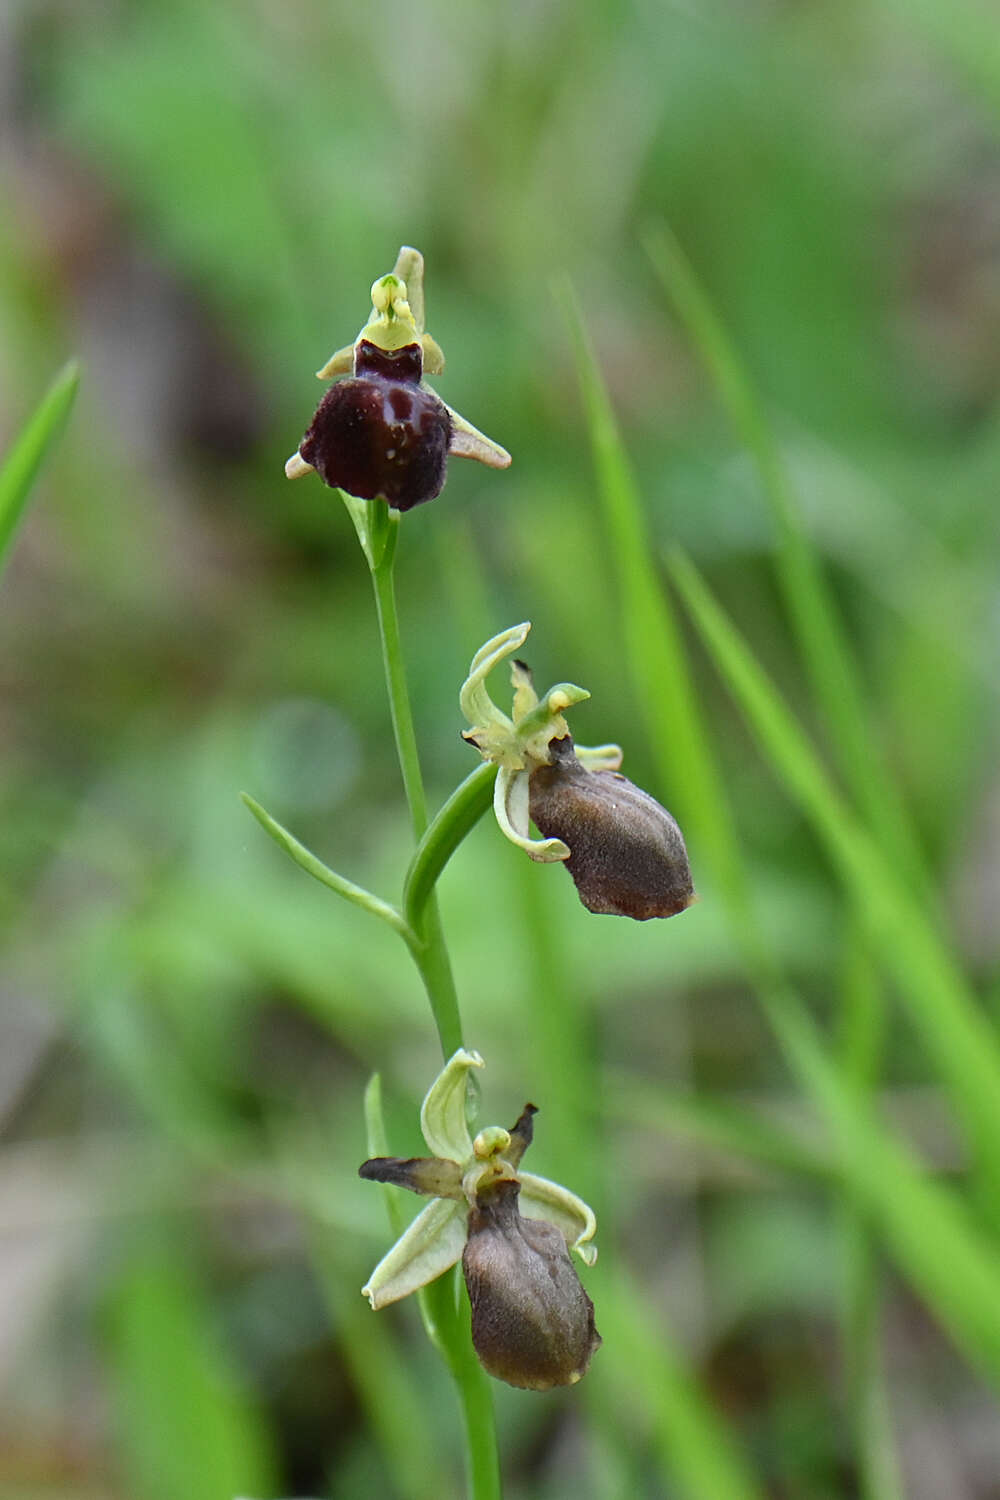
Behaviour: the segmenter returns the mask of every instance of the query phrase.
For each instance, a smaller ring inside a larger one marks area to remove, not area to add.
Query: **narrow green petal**
[[[420,1212],[400,1238],[376,1267],[362,1291],[375,1311],[418,1290],[450,1268],[461,1256],[467,1236],[467,1214],[464,1205],[448,1200],[435,1199]]]
[[[423,284],[424,278],[424,259],[421,252],[413,247],[404,245],[400,249],[392,273],[405,284],[408,303],[417,333],[423,335],[426,327],[425,297]]]
[[[590,1243],[596,1232],[596,1219],[594,1213],[582,1199],[560,1185],[530,1173],[517,1172],[521,1188],[519,1203],[523,1215],[528,1218],[545,1220],[555,1225],[563,1235],[569,1247],[577,1252],[586,1265],[593,1265],[597,1258],[597,1247]]]
[[[317,379],[326,380],[338,375],[352,373],[354,365],[354,344],[350,344],[336,351],[322,367],[316,373]]]
[[[423,332],[419,338],[423,353],[423,375],[441,375],[445,368],[445,358],[443,352],[435,339],[429,333]]]
[[[516,659],[511,664],[511,684],[514,689],[513,712],[512,717],[515,725],[519,724],[526,714],[535,708],[539,701],[537,692],[534,687],[532,672],[526,664]]]
[[[561,683],[550,689],[538,703],[517,721],[517,736],[523,755],[523,764],[549,764],[550,758],[549,746],[553,740],[560,740],[570,735],[569,727],[563,715],[564,710],[590,698],[589,691],[570,683]]]
[[[460,691],[460,707],[468,722],[474,727],[498,724],[512,731],[512,721],[495,706],[485,687],[485,679],[498,663],[518,651],[523,644],[531,628],[530,622],[524,622],[500,633],[485,643],[475,655],[470,666],[469,674]]]
[[[452,419],[452,432],[449,451],[454,456],[474,459],[491,468],[504,469],[510,466],[512,460],[508,451],[477,429],[451,407],[446,407]],[[436,373],[427,366],[426,373]]]
[[[494,788],[494,811],[501,830],[508,839],[539,862],[555,862],[567,859],[571,853],[568,846],[557,838],[534,840],[530,839],[529,798],[529,774],[523,770],[513,771],[501,765]]]
[[[463,1164],[467,1163],[474,1154],[466,1116],[466,1100],[469,1069],[486,1066],[478,1053],[459,1048],[431,1086],[421,1108],[421,1129],[432,1155]]]
[[[620,746],[613,744],[590,747],[574,744],[574,753],[578,761],[587,769],[593,771],[616,771],[620,769],[623,758],[623,752]]]

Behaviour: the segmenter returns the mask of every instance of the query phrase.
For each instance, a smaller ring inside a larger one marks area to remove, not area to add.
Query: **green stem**
[[[483,789],[491,785],[490,767],[480,767],[449,800],[428,831],[427,806],[406,679],[395,598],[394,568],[399,518],[380,502],[373,502],[380,509],[370,513],[367,542],[360,526],[359,536],[371,569],[394,736],[413,828],[418,845],[407,879],[406,905],[415,918],[408,926],[417,939],[408,945],[426,989],[445,1060],[463,1045],[457,993],[432,885],[457,843],[484,809],[478,805]],[[467,1299],[463,1287],[461,1305],[456,1300],[456,1271],[450,1271],[424,1289],[424,1318],[433,1327],[456,1385],[462,1409],[466,1443],[466,1463],[470,1500],[502,1500],[492,1391],[472,1348]]]
[[[380,560],[371,568],[382,648],[383,661],[395,742],[415,836],[419,841],[428,826],[427,806],[406,679],[395,598],[394,567],[399,521],[393,513],[389,519],[389,529]]]
[[[459,1395],[466,1443],[465,1460],[468,1489],[471,1500],[501,1500],[502,1494],[492,1395],[489,1380],[478,1361],[471,1342],[471,1314],[465,1286],[455,1266],[422,1290],[424,1321],[433,1328],[433,1339],[445,1358]]]
[[[460,1395],[466,1440],[467,1479],[471,1496],[476,1500],[501,1500],[502,1492],[492,1393],[488,1378],[479,1364],[471,1343],[471,1318],[467,1293],[462,1283],[456,1322],[457,1338],[453,1347],[458,1357],[451,1367]]]
[[[406,919],[416,930],[419,926],[424,910],[440,875],[451,856],[490,805],[497,768],[493,763],[479,764],[451,795],[435,816],[416,849],[405,880],[403,902]]]
[[[394,567],[399,521],[396,513],[388,513],[384,543],[371,569],[381,640],[385,676],[396,747],[415,837],[420,840],[428,827],[427,806],[406,679],[395,597]],[[418,942],[410,947],[429,999],[445,1061],[463,1045],[457,994],[435,899],[432,893],[426,900],[419,926],[415,929]]]

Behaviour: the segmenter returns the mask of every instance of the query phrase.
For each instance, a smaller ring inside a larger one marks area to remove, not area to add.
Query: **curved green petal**
[[[424,269],[424,259],[421,253],[413,247],[404,245],[400,247],[392,274],[404,283],[407,297],[416,332],[423,335],[426,327],[425,300],[423,287]]]
[[[337,375],[352,373],[354,364],[354,345],[350,344],[336,351],[316,373],[317,378],[323,380],[330,379]]]
[[[394,1302],[426,1285],[454,1265],[462,1254],[467,1236],[467,1210],[465,1205],[449,1200],[435,1199],[420,1212],[400,1238],[376,1267],[362,1291],[375,1310]]]
[[[483,1059],[477,1052],[458,1049],[435,1080],[425,1098],[421,1110],[421,1129],[432,1155],[462,1164],[467,1163],[474,1153],[466,1116],[466,1098],[469,1069],[485,1067]]]
[[[570,852],[568,846],[558,838],[536,840],[530,839],[529,794],[529,773],[524,770],[513,770],[501,765],[494,786],[494,810],[500,829],[508,839],[526,852],[533,859],[540,862],[554,862],[568,859]]]
[[[521,648],[531,628],[530,622],[524,622],[500,633],[485,643],[475,655],[470,666],[469,674],[460,691],[460,705],[463,715],[474,728],[497,726],[513,732],[513,722],[495,706],[485,687],[485,679],[497,664]]]
[[[591,696],[589,691],[571,683],[562,682],[554,686],[532,708],[516,721],[519,735],[523,741],[537,735],[543,736],[546,744],[551,738],[563,738],[569,729],[562,716],[566,709],[588,700]]]
[[[555,1225],[563,1235],[569,1247],[577,1252],[586,1265],[593,1265],[597,1258],[597,1247],[590,1243],[596,1232],[596,1219],[594,1213],[582,1199],[560,1185],[530,1173],[517,1172],[521,1187],[519,1206],[524,1217],[545,1220]]]
[[[614,743],[591,747],[574,744],[574,753],[577,759],[586,769],[597,772],[610,770],[619,771],[623,758],[622,748]]]

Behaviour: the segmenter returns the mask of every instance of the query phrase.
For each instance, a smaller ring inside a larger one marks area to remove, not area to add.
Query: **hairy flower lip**
[[[570,852],[565,862],[585,907],[593,913],[626,916],[642,921],[678,915],[696,900],[684,840],[676,821],[657,801],[615,770],[588,770],[575,755],[571,736],[550,742],[551,763],[533,770],[529,780],[530,816],[544,836],[563,840]]]
[[[555,1226],[543,1220],[524,1219],[519,1210],[520,1187],[516,1181],[503,1180],[482,1189],[469,1213],[468,1237],[463,1254],[463,1270],[471,1304],[473,1342],[481,1362],[490,1374],[518,1388],[540,1390],[574,1384],[587,1372],[592,1356],[602,1341],[595,1327],[593,1305],[571,1263],[563,1237]]]
[[[397,379],[373,372],[348,378],[332,385],[323,398],[300,445],[299,455],[328,485],[367,501],[382,496],[391,507],[403,512],[437,497],[444,484],[453,422],[443,402],[410,376]],[[396,357],[390,354],[382,357],[387,362]]]

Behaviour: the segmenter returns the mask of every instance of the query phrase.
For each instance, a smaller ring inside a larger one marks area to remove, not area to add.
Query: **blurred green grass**
[[[419,1149],[414,1105],[437,1067],[430,1019],[400,944],[284,865],[236,799],[244,786],[338,869],[394,899],[409,851],[364,570],[348,519],[319,485],[280,477],[320,389],[311,372],[362,323],[369,284],[406,240],[427,256],[429,325],[449,356],[440,392],[514,452],[507,476],[454,464],[445,493],[404,525],[398,582],[417,725],[434,803],[471,769],[455,699],[473,650],[495,629],[531,617],[535,672],[592,689],[575,725],[584,742],[621,741],[629,774],[683,816],[702,902],[677,922],[636,926],[583,913],[564,873],[529,866],[484,824],[445,871],[441,893],[470,1042],[487,1056],[486,1115],[541,1105],[534,1166],[596,1201],[602,1257],[593,1282],[604,1346],[581,1390],[536,1399],[497,1388],[504,1465],[513,1499],[750,1495],[889,1499],[888,1430],[908,1498],[988,1500],[1000,1462],[992,1348],[995,1198],[987,1171],[998,986],[997,525],[1000,244],[994,219],[1000,68],[989,16],[974,3],[540,7],[346,6],[43,3],[5,17],[1,384],[5,449],[61,362],[76,355],[85,371],[77,408],[18,532],[0,594],[5,696],[1,922],[6,943],[0,1107],[0,1500],[442,1494],[460,1472],[451,1394],[410,1308],[371,1318],[356,1291],[387,1239],[378,1196],[358,1184],[364,1080],[381,1070],[393,1149]],[[675,543],[689,556],[814,749],[824,826],[785,790],[798,742],[782,730],[762,755],[664,580]],[[633,544],[610,546],[571,332],[556,288],[567,275],[579,296],[633,478]],[[777,582],[770,461],[792,501],[805,572],[818,577],[857,691],[857,712],[809,675],[802,628]],[[676,318],[643,239],[670,224],[749,391],[764,449],[731,427],[696,320]],[[871,847],[846,886],[827,848],[848,824]],[[858,939],[872,878],[892,906],[891,936]],[[756,1007],[752,984],[778,974],[798,1008]],[[911,830],[900,842],[877,787],[884,773]],[[411,1467],[390,1417],[421,1430]],[[929,1171],[891,1172],[900,1139]]]

